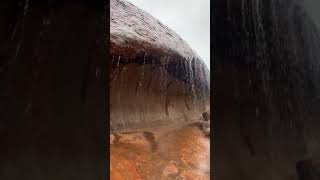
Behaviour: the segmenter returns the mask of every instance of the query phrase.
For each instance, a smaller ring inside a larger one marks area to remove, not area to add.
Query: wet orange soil
[[[171,179],[180,180],[205,180],[210,179],[210,143],[209,137],[204,134],[197,126],[188,126],[170,131],[159,130],[155,130],[147,132],[123,133],[114,133],[110,135],[110,174],[111,180],[138,180],[142,179],[151,180]]]

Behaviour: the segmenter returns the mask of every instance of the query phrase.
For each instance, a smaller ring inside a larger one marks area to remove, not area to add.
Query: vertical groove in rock
[[[209,71],[204,63],[194,51],[174,32],[147,13],[128,2],[123,0],[111,0],[111,29],[110,33],[111,43],[111,57],[120,57],[117,60],[113,59],[111,72],[116,72],[112,76],[122,77],[122,82],[114,78],[111,82],[111,131],[156,127],[155,126],[180,125],[197,121],[201,118],[203,112],[209,111]],[[186,106],[185,99],[186,93],[191,95],[190,104]],[[118,72],[119,64],[126,68],[126,72]]]

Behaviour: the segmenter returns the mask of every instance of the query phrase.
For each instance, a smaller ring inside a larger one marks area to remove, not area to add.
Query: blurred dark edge
[[[211,2],[211,52],[211,68],[212,82],[211,94],[212,128],[211,128],[213,143],[211,143],[211,171],[215,179],[224,180],[234,179],[243,180],[261,180],[270,179],[274,180],[291,179],[298,179],[299,175],[295,166],[306,159],[317,161],[320,157],[320,123],[319,119],[320,95],[320,65],[319,61],[320,57],[319,31],[315,24],[303,7],[298,4],[302,1],[290,0],[215,0]]]
[[[214,86],[215,84],[214,79],[214,75],[213,70],[214,72],[214,64],[213,66],[214,57],[213,59],[214,53],[214,46],[213,48],[214,38],[213,34],[214,29],[213,18],[212,18],[214,14],[214,1],[210,1],[210,179],[216,179],[215,176],[216,172],[215,171],[215,161],[214,163],[215,157],[215,153],[214,149],[215,141],[214,133],[215,129],[214,110],[214,93],[213,95],[214,90]]]
[[[18,179],[27,180],[74,180],[100,180],[105,179],[108,172],[109,118],[109,104],[108,71],[109,35],[109,15],[108,0],[27,0],[23,1],[15,0],[1,0],[0,5],[0,156],[0,180],[14,180]]]

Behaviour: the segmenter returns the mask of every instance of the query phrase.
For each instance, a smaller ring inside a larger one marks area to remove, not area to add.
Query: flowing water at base
[[[201,129],[196,125],[194,124],[177,129],[157,129],[153,131],[146,132],[126,133],[114,133],[110,135],[110,177],[114,180],[122,180],[129,179],[133,180],[140,179],[190,179],[210,179],[210,137],[206,136]]]

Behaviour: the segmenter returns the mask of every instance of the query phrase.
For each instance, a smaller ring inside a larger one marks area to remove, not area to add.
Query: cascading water
[[[111,3],[111,60],[111,89],[110,93],[111,101],[111,131],[130,131],[138,129],[162,126],[185,125],[192,122],[197,122],[202,117],[202,113],[209,111],[209,71],[203,62],[193,50],[175,33],[145,12],[125,1],[113,0]]]
[[[270,179],[274,180],[293,179],[298,179],[296,164],[306,159],[319,160],[320,154],[320,144],[319,97],[320,93],[319,84],[320,70],[319,61],[319,33],[315,25],[301,5],[301,1],[289,0],[215,0],[213,4],[214,10],[213,16],[214,58],[213,64],[214,70],[215,135],[216,149],[216,178],[223,180],[228,179],[259,180]],[[229,74],[234,74],[230,78]]]
[[[110,72],[111,76],[110,101],[110,179],[208,179],[210,172],[210,145],[208,131],[210,102],[209,93],[209,70],[195,52],[175,33],[150,15],[124,0],[111,0],[110,4],[111,10],[110,38],[111,52]]]

